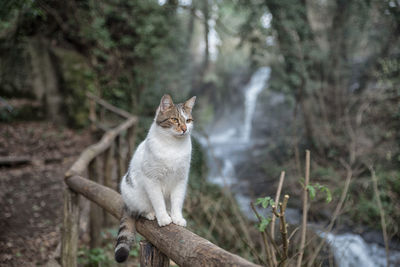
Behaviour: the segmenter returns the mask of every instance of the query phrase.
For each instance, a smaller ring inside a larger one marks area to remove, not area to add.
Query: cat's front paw
[[[183,215],[180,215],[176,216],[172,216],[172,222],[177,225],[181,226],[186,227],[187,222],[186,221],[182,216]]]
[[[156,217],[154,212],[150,212],[148,213],[147,213],[143,216],[148,220],[154,220],[155,218]]]
[[[167,214],[164,215],[159,217],[157,217],[157,221],[160,227],[164,226],[169,225],[172,221],[171,217]]]

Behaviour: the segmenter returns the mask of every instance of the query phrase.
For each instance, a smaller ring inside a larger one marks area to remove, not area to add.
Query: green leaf
[[[261,222],[259,226],[258,227],[258,228],[260,232],[264,232],[269,223],[270,223],[271,219],[272,218],[267,217],[269,218],[265,218],[263,217]]]
[[[326,193],[326,202],[329,203],[332,201],[332,196],[330,191],[328,187],[324,186],[321,188],[321,191]]]
[[[309,184],[308,186],[307,184],[307,188],[309,192],[309,195],[312,200],[314,199],[316,195],[316,191],[314,187],[313,186]]]
[[[268,208],[266,207],[274,205],[274,200],[270,197],[266,197],[262,198],[258,198],[255,203],[256,205],[260,205],[260,203],[263,208]]]
[[[269,197],[265,197],[262,203],[262,207],[265,208],[267,208],[269,204],[269,200],[272,198]]]
[[[257,205],[261,204],[263,202],[263,198],[258,198],[255,203]]]

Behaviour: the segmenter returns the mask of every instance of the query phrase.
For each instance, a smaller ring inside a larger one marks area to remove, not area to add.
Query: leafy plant
[[[330,191],[328,187],[323,185],[321,185],[318,183],[314,184],[315,185],[309,184],[307,187],[307,188],[309,191],[310,198],[313,200],[315,198],[317,190],[318,191],[319,191],[326,194],[326,199],[325,199],[327,203],[330,203],[332,199],[332,196]]]
[[[261,198],[257,198],[256,202],[254,203],[257,205],[262,204],[260,205],[264,208],[267,208],[269,206],[275,205],[275,203],[273,199],[271,197],[267,196],[268,197]]]
[[[327,186],[319,184],[320,183],[311,184],[311,183],[307,185],[307,189],[309,193],[309,196],[311,200],[314,200],[318,192],[326,194],[325,195],[325,200],[328,204],[329,203],[332,201],[332,195],[330,190]],[[303,179],[299,181],[304,188],[304,183]]]
[[[258,229],[260,232],[264,232],[267,226],[268,226],[272,219],[270,218],[272,217],[268,217],[266,218],[262,215],[260,215],[262,220],[261,219],[261,223],[258,225]]]
[[[110,266],[113,261],[107,254],[105,249],[101,248],[97,248],[91,249],[84,247],[79,249],[78,254],[78,263],[83,265],[86,266]]]
[[[262,198],[258,198],[255,203],[256,205],[260,205],[265,209],[271,206],[275,205],[275,203],[273,199],[270,197],[269,196]],[[257,227],[260,232],[264,232],[266,228],[272,220],[271,217],[265,217],[262,215],[260,215],[261,221],[258,225]]]

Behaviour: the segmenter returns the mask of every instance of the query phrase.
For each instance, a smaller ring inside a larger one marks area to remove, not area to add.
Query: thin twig
[[[306,149],[306,160],[305,179],[303,191],[303,211],[302,224],[301,233],[300,250],[298,259],[297,263],[297,267],[300,267],[301,265],[304,251],[306,239],[307,218],[308,208],[308,188],[310,172],[310,151]]]
[[[289,242],[287,236],[288,232],[287,231],[287,226],[285,216],[286,207],[288,202],[289,196],[290,195],[285,195],[284,198],[283,204],[280,204],[280,215],[281,229],[281,233],[283,245],[283,259],[281,260],[281,264],[283,261],[283,266],[285,266],[286,261],[288,258],[288,246]]]
[[[275,205],[272,205],[272,210],[274,215],[279,218],[280,216],[280,215],[277,210]]]
[[[242,242],[244,242],[250,249],[252,253],[258,260],[260,264],[266,265],[267,263],[260,257],[260,253],[255,250],[255,248],[250,245],[245,239],[241,237]]]
[[[263,241],[268,264],[271,266],[273,265],[272,259],[270,255],[270,250],[269,245],[267,241],[267,237],[266,233],[267,229],[265,229],[262,233]],[[260,223],[262,222],[261,216],[260,216],[255,207],[253,202],[250,203],[252,209]]]
[[[285,195],[284,198],[283,203],[279,203],[279,206],[280,210],[278,213],[276,205],[272,205],[272,212],[279,218],[280,224],[280,230],[282,242],[283,252],[282,250],[282,255],[280,261],[279,266],[287,266],[288,252],[288,246],[289,242],[287,236],[287,226],[285,216],[285,212],[289,197],[289,195]]]
[[[285,176],[285,171],[282,171],[280,175],[280,178],[277,190],[275,199],[275,203],[278,203],[279,201],[280,196]],[[271,222],[271,237],[274,241],[275,239],[275,220],[276,218],[273,214]],[[271,250],[272,262],[273,260],[274,265],[277,265],[277,261],[276,256],[273,250]]]
[[[266,230],[265,232],[268,238],[273,246],[275,250],[278,254],[279,257],[281,257],[281,255],[279,251],[278,247],[275,241],[276,240],[273,240],[269,232]]]
[[[300,228],[301,227],[296,227],[292,232],[288,238],[289,242],[290,242],[291,239],[294,235]]]
[[[280,178],[277,190],[275,199],[275,203],[279,203],[279,200],[283,183],[285,176],[285,171],[282,171],[280,175]],[[272,238],[275,238],[275,216],[272,217],[271,226],[271,234]]]
[[[371,173],[371,177],[373,182],[373,186],[374,192],[376,197],[381,220],[382,231],[384,239],[386,255],[387,267],[389,267],[390,263],[389,252],[389,245],[387,233],[385,218],[384,210],[381,201],[377,183],[377,178],[375,174],[375,172],[372,166],[369,166],[370,171]]]

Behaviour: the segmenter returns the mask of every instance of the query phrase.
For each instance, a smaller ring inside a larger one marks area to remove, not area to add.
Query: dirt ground
[[[79,155],[82,150],[92,142],[88,131],[76,131],[61,127],[45,122],[20,122],[8,124],[0,124],[0,157],[14,157],[27,156],[32,159],[32,163],[15,166],[0,166],[0,266],[40,266],[47,262],[53,255],[60,240],[60,231],[62,223],[63,191],[63,176],[65,172]]]

